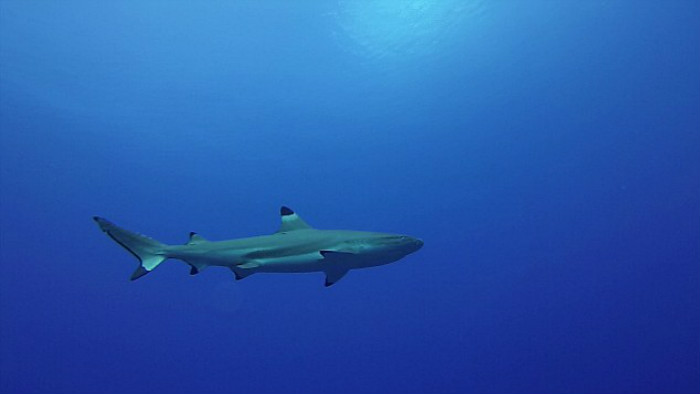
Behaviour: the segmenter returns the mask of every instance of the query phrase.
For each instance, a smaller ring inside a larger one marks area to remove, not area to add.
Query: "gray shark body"
[[[281,273],[325,272],[326,276],[325,286],[330,286],[342,278],[349,270],[384,265],[398,260],[422,247],[423,242],[416,238],[404,235],[344,230],[319,230],[311,227],[289,208],[281,207],[282,224],[275,234],[222,241],[209,241],[195,233],[190,233],[190,241],[183,245],[167,245],[119,227],[103,218],[93,217],[100,228],[115,241],[139,259],[140,264],[130,278],[134,280],[146,275],[168,258],[184,260],[191,268],[190,274],[195,275],[210,266],[222,266],[230,268],[239,280],[258,272]]]

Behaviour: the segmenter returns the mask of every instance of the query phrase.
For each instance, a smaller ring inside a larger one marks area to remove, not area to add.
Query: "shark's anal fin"
[[[192,275],[197,275],[209,266],[205,261],[189,258],[191,259],[183,260],[190,266],[190,270],[189,274]]]
[[[190,270],[189,274],[193,276],[198,274],[209,266],[203,262],[191,259],[185,261],[190,266]],[[205,243],[209,241],[195,232],[190,232],[188,242],[184,245],[197,245]]]

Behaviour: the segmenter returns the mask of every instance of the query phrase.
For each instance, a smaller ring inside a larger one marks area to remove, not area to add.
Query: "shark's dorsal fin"
[[[309,229],[313,228],[310,226],[293,211],[289,208],[283,205],[280,210],[281,218],[281,225],[277,233],[281,233],[299,230]]]
[[[189,240],[186,245],[193,245],[208,242],[205,238],[194,232],[190,232],[189,239]]]

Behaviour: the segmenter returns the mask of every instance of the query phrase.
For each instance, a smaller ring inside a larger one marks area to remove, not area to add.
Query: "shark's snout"
[[[416,251],[420,249],[424,244],[424,243],[421,239],[412,237],[409,237],[410,241],[409,242],[409,246],[411,249],[411,253]]]

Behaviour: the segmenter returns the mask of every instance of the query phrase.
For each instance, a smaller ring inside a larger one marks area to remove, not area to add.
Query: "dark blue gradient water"
[[[0,1],[0,393],[698,393],[700,384],[700,3],[692,1],[462,1],[36,2]],[[167,243],[185,243],[190,230],[215,240],[271,233],[277,230],[279,206],[289,205],[314,227],[407,233],[425,240],[423,249],[392,265],[351,272],[333,287],[323,288],[323,274],[256,275],[238,282],[228,270],[213,268],[191,278],[184,263],[169,261],[137,282],[127,280],[138,262],[99,231],[91,219],[96,214]]]

